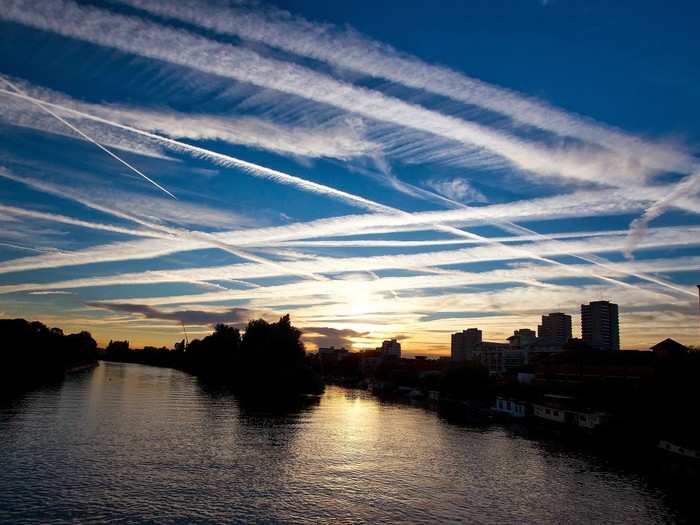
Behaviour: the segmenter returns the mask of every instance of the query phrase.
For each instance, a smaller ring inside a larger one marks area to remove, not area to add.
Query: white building
[[[528,414],[528,404],[524,402],[500,397],[499,396],[491,410],[517,418],[525,418]]]
[[[574,410],[546,404],[533,404],[533,412],[535,417],[552,422],[576,426],[588,429],[594,429],[606,423],[608,419],[607,413],[602,412],[579,410]]]

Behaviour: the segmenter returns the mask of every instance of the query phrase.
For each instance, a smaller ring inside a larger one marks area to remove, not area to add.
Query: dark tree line
[[[251,320],[242,336],[237,328],[223,324],[216,325],[213,333],[201,339],[195,339],[186,346],[184,342],[176,343],[174,349],[147,347],[137,350],[130,349],[127,341],[111,341],[103,355],[105,360],[132,362],[177,368],[190,372],[206,380],[225,383],[237,391],[275,394],[284,393],[322,393],[323,383],[320,377],[309,365],[301,338],[301,331],[291,324],[289,315],[285,315],[276,322],[270,323],[262,319]]]
[[[23,319],[0,319],[0,332],[3,338],[0,372],[0,391],[13,391],[29,388],[45,381],[61,377],[69,368],[96,362],[97,356],[97,344],[89,332],[65,335],[60,328],[50,328],[37,321],[30,322]]]

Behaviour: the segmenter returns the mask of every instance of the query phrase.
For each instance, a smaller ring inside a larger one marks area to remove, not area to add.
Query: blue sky
[[[687,343],[698,343],[696,282],[700,281],[700,124],[698,8],[694,3],[630,2],[397,2],[163,3],[150,0],[91,2],[7,0],[0,15],[0,314],[38,319],[71,330],[88,328],[101,342],[124,337],[136,344],[169,344],[181,337],[181,322],[194,334],[206,333],[214,322],[241,323],[254,316],[270,318],[288,312],[305,331],[308,345],[344,344],[363,349],[397,335],[410,353],[447,353],[450,333],[477,325],[489,340],[502,340],[518,328],[534,328],[543,313],[562,310],[577,317],[581,302],[608,298],[620,304],[622,347],[643,349],[669,335]]]

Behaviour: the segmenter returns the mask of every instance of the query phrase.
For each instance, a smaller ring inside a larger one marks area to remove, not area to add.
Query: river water
[[[689,523],[691,502],[663,476],[552,438],[532,437],[500,425],[474,428],[453,424],[422,408],[381,402],[367,393],[332,387],[314,404],[273,409],[239,401],[228,393],[210,389],[191,376],[178,371],[131,364],[102,363],[96,369],[69,376],[62,382],[0,403],[0,523],[568,523]]]

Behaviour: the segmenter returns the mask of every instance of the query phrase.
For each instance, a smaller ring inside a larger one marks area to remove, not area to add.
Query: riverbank
[[[397,403],[433,412],[449,423],[479,428],[484,428],[496,424],[512,429],[523,435],[533,435],[542,440],[554,439],[567,442],[574,447],[583,447],[604,457],[619,456],[631,463],[642,461],[654,461],[657,468],[669,474],[691,480],[700,480],[700,453],[686,442],[676,442],[659,438],[659,429],[641,427],[635,422],[619,417],[608,417],[602,425],[583,424],[567,419],[563,415],[542,413],[539,418],[528,401],[517,401],[497,395],[498,389],[494,390],[494,398],[486,400],[462,400],[447,396],[441,396],[439,391],[423,391],[417,388],[403,387],[385,383],[330,381],[334,385],[370,393],[382,402]],[[522,411],[515,410],[516,403],[522,407]],[[506,399],[509,404],[506,411]]]

